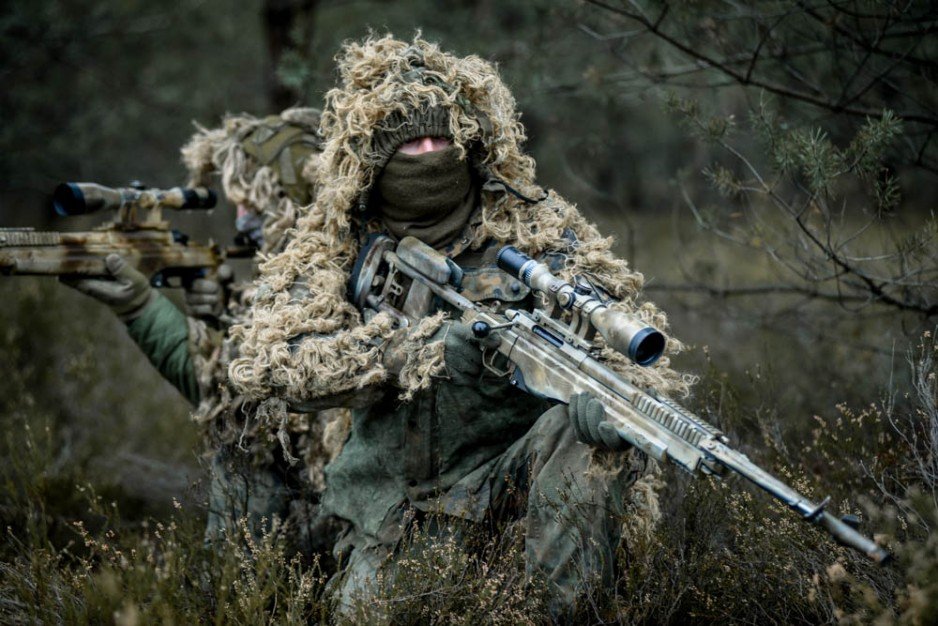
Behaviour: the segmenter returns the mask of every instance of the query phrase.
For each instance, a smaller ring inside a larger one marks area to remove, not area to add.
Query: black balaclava
[[[453,241],[462,232],[478,202],[480,184],[477,176],[468,159],[459,160],[459,149],[453,145],[443,150],[417,155],[409,155],[397,151],[401,145],[423,137],[451,139],[449,110],[441,106],[428,106],[403,113],[397,110],[383,120],[374,136],[370,147],[369,158],[378,174],[370,193],[370,207],[377,212],[390,232],[397,238],[411,235],[438,249]]]
[[[410,235],[436,248],[447,245],[462,232],[477,204],[478,185],[467,160],[459,158],[459,150],[452,145],[442,150],[415,155],[395,152],[377,179],[375,205],[384,223],[397,239]]]

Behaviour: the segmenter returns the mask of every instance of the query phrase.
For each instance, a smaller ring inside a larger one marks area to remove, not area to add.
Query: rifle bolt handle
[[[490,334],[492,329],[490,325],[483,321],[477,321],[471,324],[471,330],[474,336],[478,339],[482,339],[487,338]]]

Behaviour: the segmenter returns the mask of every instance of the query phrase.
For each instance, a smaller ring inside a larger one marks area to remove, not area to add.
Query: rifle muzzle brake
[[[574,312],[585,318],[606,341],[608,345],[641,366],[649,366],[658,360],[664,351],[666,340],[663,334],[636,317],[610,308],[589,289],[573,285],[554,275],[546,264],[536,261],[513,246],[505,246],[497,254],[497,264],[499,268],[520,280],[531,289],[541,293],[563,310]]]

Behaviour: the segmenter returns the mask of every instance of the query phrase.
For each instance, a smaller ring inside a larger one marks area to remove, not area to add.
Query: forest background
[[[646,276],[646,294],[668,312],[673,333],[690,346],[674,363],[702,377],[688,403],[729,432],[746,453],[843,513],[854,513],[898,555],[888,568],[873,568],[734,481],[722,486],[664,471],[663,519],[657,532],[622,552],[620,584],[590,597],[579,610],[584,621],[806,623],[839,621],[928,623],[938,618],[938,409],[934,333],[938,311],[938,228],[933,211],[938,171],[938,11],[932,2],[803,0],[750,2],[528,1],[227,0],[10,0],[0,12],[0,226],[84,230],[99,219],[53,217],[50,191],[62,180],[173,186],[185,179],[178,151],[198,124],[213,128],[227,112],[273,113],[293,104],[318,106],[334,79],[334,55],[343,40],[388,31],[407,38],[417,30],[453,52],[495,60],[517,99],[542,184],[557,189],[616,240],[616,251]],[[151,367],[110,312],[50,279],[4,278],[0,282],[0,529],[0,617],[5,621],[305,621],[330,614],[321,572],[267,545],[216,556],[201,549],[206,469],[187,404]],[[517,558],[495,558],[500,545],[473,552],[415,544],[425,566],[389,586],[386,610],[395,621],[533,621],[545,618],[535,584],[516,575]],[[233,207],[223,205],[211,214],[174,215],[174,225],[197,239],[231,240]]]

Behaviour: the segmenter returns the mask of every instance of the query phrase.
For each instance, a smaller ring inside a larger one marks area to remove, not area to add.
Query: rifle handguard
[[[546,264],[536,261],[512,246],[505,246],[497,254],[497,263],[499,268],[521,280],[528,287],[543,294],[564,310],[575,312],[586,318],[612,348],[642,366],[650,366],[658,360],[664,351],[666,340],[662,333],[635,317],[610,308],[590,291],[571,284],[553,275]]]

